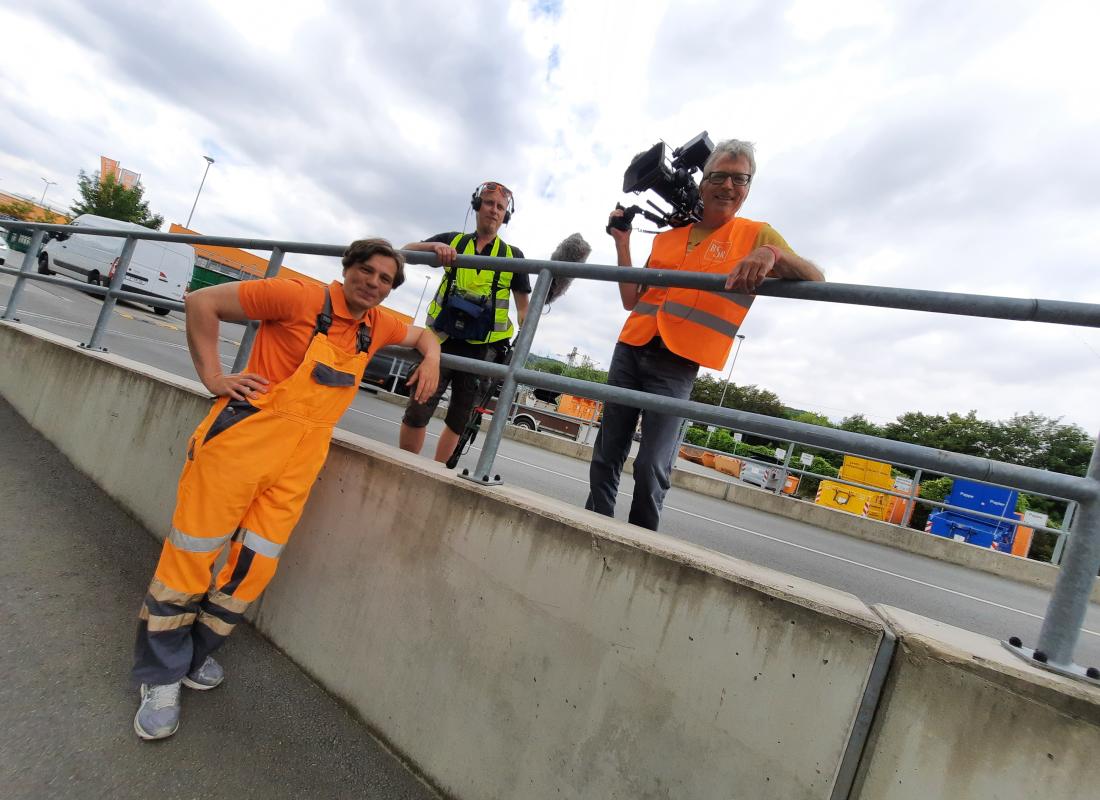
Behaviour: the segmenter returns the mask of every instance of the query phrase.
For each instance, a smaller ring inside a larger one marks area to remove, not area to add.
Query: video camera
[[[701,170],[714,148],[707,132],[703,131],[683,145],[672,150],[671,160],[666,157],[667,145],[662,141],[634,157],[624,174],[623,191],[636,194],[651,190],[671,206],[672,210],[665,210],[649,199],[645,200],[653,211],[634,205],[625,208],[619,203],[616,207],[625,211],[624,215],[611,221],[607,228],[609,234],[612,227],[629,231],[635,215],[639,213],[659,227],[680,227],[699,221],[699,186],[692,177],[694,170]]]

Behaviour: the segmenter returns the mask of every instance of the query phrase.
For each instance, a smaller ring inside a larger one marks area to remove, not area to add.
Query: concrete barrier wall
[[[1057,798],[1061,800],[1094,800],[1100,793],[1100,691],[1024,664],[993,640],[890,607],[875,606],[898,636],[898,647],[853,796],[858,800],[926,800],[930,798]]]
[[[864,800],[923,798],[1096,797],[1100,768],[1091,755],[1100,746],[1100,692],[1018,663],[993,641],[890,608],[868,609],[854,597],[508,488],[476,487],[423,458],[341,433],[271,589],[254,609],[257,626],[446,793],[463,798],[830,798],[886,621],[899,639],[852,796]],[[67,340],[0,323],[0,393],[83,470],[151,529],[162,534],[168,522],[184,445],[209,403],[196,385],[111,356],[86,353]]]
[[[70,340],[39,331],[0,322],[0,391],[19,413],[58,447],[80,471],[92,477],[110,496],[151,531],[162,537],[169,526],[178,480],[189,435],[209,409],[209,396],[200,384],[109,354],[87,352]]]
[[[562,508],[518,489],[476,487],[429,461],[340,433],[271,589],[253,610],[257,626],[328,689],[347,701],[375,731],[446,792],[461,798],[830,797],[881,638],[882,622],[854,597],[578,510]],[[0,324],[0,392],[79,467],[154,531],[167,526],[187,436],[208,405],[192,383],[145,374],[147,369],[115,356],[85,353],[70,342]]]
[[[1059,571],[1056,565],[1018,557],[879,521],[857,516],[783,495],[778,496],[771,492],[713,475],[707,475],[675,467],[672,473],[672,484],[678,488],[796,520],[851,537],[886,545],[897,549],[951,563],[1047,589],[1054,587]],[[505,437],[563,455],[586,461],[591,459],[592,447],[550,434],[506,426]],[[403,403],[405,398],[380,393],[379,397],[389,402]],[[1100,603],[1100,577],[1093,586],[1092,600]],[[632,473],[632,457],[627,460],[623,471]],[[488,427],[488,417],[483,423],[483,430]]]
[[[335,448],[284,564],[285,572],[261,603],[256,623],[266,635],[386,733],[395,746],[460,797],[723,797],[736,785],[750,798],[828,797],[881,635],[880,623],[854,598],[573,509],[553,508],[541,497],[514,489],[485,490],[399,453],[344,438],[346,446]]]

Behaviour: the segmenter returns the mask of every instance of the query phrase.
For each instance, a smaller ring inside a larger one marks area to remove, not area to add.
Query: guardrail
[[[847,452],[881,461],[905,463],[934,474],[948,474],[1076,501],[1079,508],[1058,579],[1046,611],[1036,648],[1026,648],[1015,636],[1004,645],[1029,662],[1058,673],[1100,685],[1100,668],[1076,665],[1073,658],[1094,581],[1100,569],[1100,445],[1095,448],[1085,477],[1077,477],[858,434],[573,379],[524,368],[554,275],[614,282],[637,281],[638,272],[617,267],[524,259],[498,259],[474,255],[457,257],[457,266],[537,275],[525,323],[516,338],[511,364],[502,365],[445,355],[445,365],[503,381],[498,403],[511,405],[519,384],[560,391],[746,431],[765,437],[801,441],[806,445]],[[0,266],[0,272],[17,275],[3,319],[14,319],[26,280],[38,280],[79,286],[82,290],[104,295],[104,305],[85,348],[98,349],[117,299],[129,299],[179,310],[182,305],[120,291],[137,239],[237,247],[271,252],[266,275],[277,274],[284,252],[340,257],[345,249],[342,245],[273,240],[125,231],[6,221],[5,228],[35,231],[19,271]],[[1065,301],[1013,298],[845,284],[768,280],[755,293],[773,297],[1100,328],[1100,305]],[[126,239],[118,267],[107,289],[33,274],[38,255],[47,232],[116,237]],[[677,286],[714,291],[723,290],[724,276],[649,268],[644,279],[649,286]],[[475,469],[465,477],[487,485],[501,481],[492,471],[507,415],[494,415]],[[243,369],[257,324],[250,322],[233,368]],[[406,252],[408,262],[439,266],[437,257],[431,253]]]

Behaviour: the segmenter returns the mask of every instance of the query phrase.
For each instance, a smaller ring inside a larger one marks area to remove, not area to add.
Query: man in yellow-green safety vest
[[[444,267],[444,276],[429,306],[426,325],[439,336],[443,353],[480,360],[499,361],[515,330],[509,315],[511,294],[515,299],[518,322],[522,325],[526,314],[531,288],[528,274],[455,267],[456,255],[477,255],[504,258],[525,258],[520,249],[507,244],[497,235],[501,226],[508,223],[515,209],[512,191],[499,182],[484,182],[475,189],[471,197],[471,206],[476,216],[475,233],[446,232],[405,246],[405,250],[435,252]],[[437,391],[425,402],[409,401],[402,422],[399,441],[402,449],[419,454],[424,444],[426,428],[447,386],[451,384],[451,398],[434,458],[443,463],[451,456],[470,415],[479,392],[480,377],[442,367]]]

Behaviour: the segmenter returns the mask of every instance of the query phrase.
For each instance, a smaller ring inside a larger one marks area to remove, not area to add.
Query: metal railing
[[[583,381],[524,368],[554,276],[617,282],[637,282],[639,273],[628,268],[526,259],[499,259],[474,255],[457,257],[457,266],[537,275],[525,323],[515,340],[513,357],[509,366],[444,355],[444,365],[502,381],[498,405],[510,408],[519,384],[559,391],[740,430],[775,439],[800,441],[808,446],[847,452],[881,461],[903,463],[934,474],[948,474],[1074,501],[1080,504],[1058,578],[1046,611],[1036,648],[1032,651],[1014,638],[1005,646],[1030,662],[1059,673],[1100,684],[1100,669],[1076,665],[1073,656],[1100,564],[1100,446],[1095,448],[1085,477],[1078,477],[844,431]],[[179,310],[182,305],[120,290],[137,239],[235,247],[272,252],[267,274],[276,274],[284,252],[340,257],[345,246],[303,242],[126,231],[6,221],[4,227],[35,232],[20,271],[0,266],[0,272],[17,275],[2,319],[14,320],[26,280],[63,283],[105,296],[104,305],[86,347],[99,350],[116,299],[129,299]],[[846,284],[767,280],[757,291],[757,295],[1010,320],[1021,320],[1100,328],[1100,305],[1065,301],[1011,298]],[[49,232],[125,238],[124,252],[108,289],[33,274],[44,235]],[[648,286],[677,286],[713,291],[723,290],[724,276],[649,268],[644,275]],[[484,484],[500,482],[492,468],[507,419],[502,413],[493,417],[474,471],[467,477]],[[412,263],[440,266],[434,253],[408,252],[405,257]],[[244,364],[252,338],[244,336],[236,363]]]

